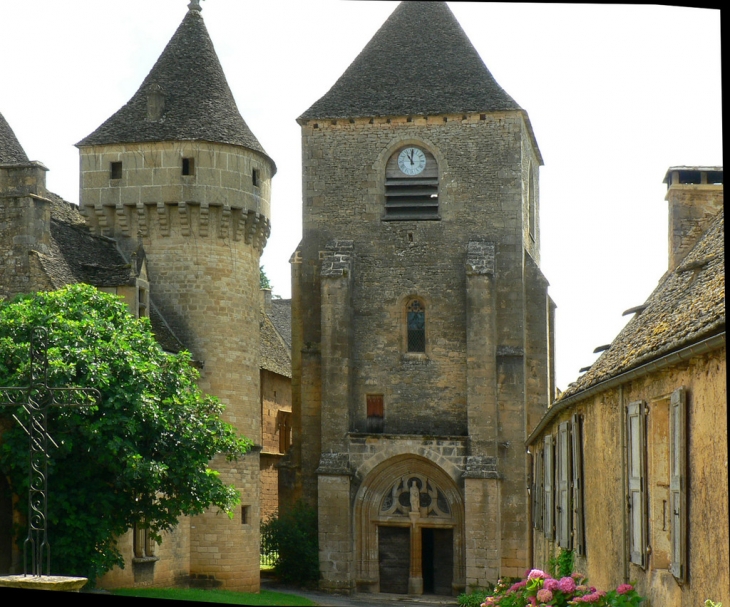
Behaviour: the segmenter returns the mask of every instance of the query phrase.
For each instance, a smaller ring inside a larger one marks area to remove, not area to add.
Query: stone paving
[[[404,607],[431,607],[453,605],[458,605],[456,597],[429,595],[414,596],[408,595],[383,593],[373,594],[358,594],[350,596],[326,593],[314,590],[303,590],[286,586],[275,582],[262,579],[261,589],[283,592],[308,598],[320,606],[365,607],[373,606],[380,607],[385,607],[389,605],[396,605]]]

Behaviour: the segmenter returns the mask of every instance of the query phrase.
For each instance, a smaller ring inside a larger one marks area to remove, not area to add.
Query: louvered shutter
[[[552,435],[547,435],[544,440],[544,504],[543,513],[544,535],[549,539],[554,539],[554,503],[553,484],[554,462],[553,450],[554,440]]]
[[[583,457],[582,434],[582,417],[575,413],[572,417],[572,453],[573,457],[572,468],[573,516],[574,520],[573,543],[573,549],[579,555],[585,555],[585,551],[583,501],[583,466],[582,461]]]
[[[570,475],[571,452],[569,445],[570,423],[566,421],[559,425],[557,441],[556,466],[557,477],[556,482],[556,499],[557,503],[556,510],[557,537],[559,546],[567,550],[571,550],[571,534]]]
[[[535,460],[533,482],[533,526],[535,530],[543,530],[543,492],[544,488],[543,467],[543,454],[541,450],[535,452],[534,462]]]
[[[646,564],[647,531],[646,479],[646,449],[645,406],[642,400],[628,405],[627,409],[628,491],[629,524],[630,536],[630,556],[631,562],[644,568]]]
[[[673,576],[680,582],[686,581],[686,550],[687,518],[686,496],[687,468],[686,417],[687,413],[686,400],[686,392],[684,388],[679,388],[672,393],[670,404],[670,519],[671,560],[670,569]]]

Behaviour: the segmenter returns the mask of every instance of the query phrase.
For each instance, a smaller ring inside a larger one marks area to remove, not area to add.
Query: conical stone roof
[[[428,115],[447,113],[482,112],[522,109],[495,80],[445,2],[417,2],[407,1],[401,3],[331,89],[302,115],[298,120],[376,116]]]
[[[0,112],[0,164],[25,163],[29,162],[28,158],[10,126]]]
[[[237,145],[268,155],[251,131],[239,112],[199,9],[195,7],[190,9],[156,63],[131,100],[92,133],[77,144],[78,146],[157,141],[199,140]]]

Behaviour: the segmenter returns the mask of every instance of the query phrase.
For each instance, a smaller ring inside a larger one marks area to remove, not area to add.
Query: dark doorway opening
[[[453,566],[453,529],[422,528],[422,565],[423,587],[424,593],[448,596],[452,596]]]
[[[410,568],[410,528],[404,527],[396,527],[378,526],[378,535],[380,592],[391,593],[407,594]]]

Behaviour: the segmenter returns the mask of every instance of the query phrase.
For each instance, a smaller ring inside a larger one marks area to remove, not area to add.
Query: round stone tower
[[[143,243],[150,282],[150,308],[155,320],[167,323],[200,366],[202,390],[218,397],[226,406],[224,418],[257,444],[260,440],[259,369],[259,259],[270,230],[270,184],[276,168],[239,113],[202,18],[198,2],[193,1],[186,16],[148,76],[130,101],[80,143],[81,186],[80,205],[90,227],[98,234],[114,238],[128,254]],[[180,568],[189,571],[192,580],[237,590],[259,591],[259,457],[256,449],[238,462],[228,463],[222,456],[212,463],[224,482],[235,485],[241,493],[241,505],[232,520],[213,511],[190,520],[189,565]]]

